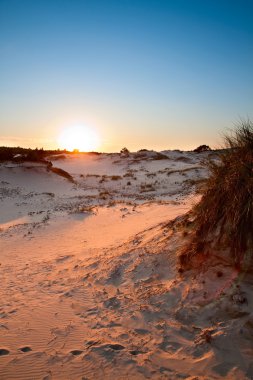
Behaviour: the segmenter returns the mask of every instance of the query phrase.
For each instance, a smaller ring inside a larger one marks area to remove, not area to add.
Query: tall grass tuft
[[[211,176],[205,181],[202,191],[202,200],[193,208],[194,224],[194,231],[189,246],[184,248],[180,256],[180,261],[182,266],[189,264],[193,257],[201,253],[207,256],[211,255],[212,251],[226,249],[229,253],[230,258],[237,267],[242,268],[246,260],[252,264],[253,258],[253,123],[248,120],[240,123],[233,132],[224,136],[224,149],[219,153],[217,162],[211,159],[206,162]]]

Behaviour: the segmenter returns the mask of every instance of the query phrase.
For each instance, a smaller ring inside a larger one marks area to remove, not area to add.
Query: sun
[[[64,129],[61,133],[58,138],[58,144],[60,149],[65,149],[69,151],[78,150],[81,152],[88,152],[96,150],[99,146],[99,137],[95,130],[88,127],[81,125],[77,125],[79,126],[74,126]]]

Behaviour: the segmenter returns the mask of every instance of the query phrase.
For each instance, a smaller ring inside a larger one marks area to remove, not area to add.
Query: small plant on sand
[[[202,200],[193,208],[194,228],[189,244],[182,251],[180,255],[180,263],[182,267],[188,267],[198,257],[207,258],[211,256],[212,252],[224,250],[228,252],[230,260],[239,268],[245,268],[253,263],[253,123],[250,121],[242,121],[232,133],[225,135],[225,149],[218,155],[219,161],[210,160],[206,162],[211,176],[206,180],[202,189]]]
[[[201,153],[206,151],[210,151],[212,149],[207,145],[201,145],[199,146],[195,149],[192,151],[196,153]]]
[[[130,151],[125,147],[123,148],[122,148],[120,152],[121,156],[126,157],[128,157],[130,153]]]
[[[145,192],[149,192],[154,191],[156,190],[154,186],[154,184],[150,183],[142,183],[140,186],[140,191],[141,193]]]
[[[111,178],[111,180],[116,181],[121,179],[123,178],[119,175],[112,175]]]

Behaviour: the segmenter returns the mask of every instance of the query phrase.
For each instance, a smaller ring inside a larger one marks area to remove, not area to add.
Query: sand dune
[[[0,379],[57,379],[186,379],[190,380],[229,379],[253,379],[252,310],[253,304],[252,279],[249,275],[242,278],[232,267],[216,262],[207,271],[190,271],[182,275],[177,271],[177,252],[186,237],[182,228],[187,212],[198,198],[195,192],[195,184],[207,173],[200,162],[205,154],[165,151],[166,158],[157,160],[154,152],[147,152],[141,157],[135,154],[125,157],[116,154],[67,156],[52,163],[74,177],[75,183],[46,170],[44,166],[0,164],[0,179],[0,245],[1,302],[0,309]]]

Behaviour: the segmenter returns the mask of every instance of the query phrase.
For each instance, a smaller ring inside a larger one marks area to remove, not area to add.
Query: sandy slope
[[[178,274],[176,264],[177,250],[184,238],[179,218],[196,202],[193,180],[207,174],[200,164],[201,156],[190,153],[165,152],[169,159],[155,161],[153,152],[148,152],[145,157],[111,155],[70,157],[55,161],[53,165],[68,171],[76,180],[73,184],[41,167],[28,168],[11,164],[0,166],[1,195],[0,270],[1,281],[0,330],[0,379],[189,379],[251,379],[253,375],[253,350],[252,281],[251,277],[239,278],[235,271],[216,262],[207,272]],[[151,180],[152,189],[142,186]],[[223,276],[216,276],[219,270]],[[116,175],[122,178],[111,179]]]

